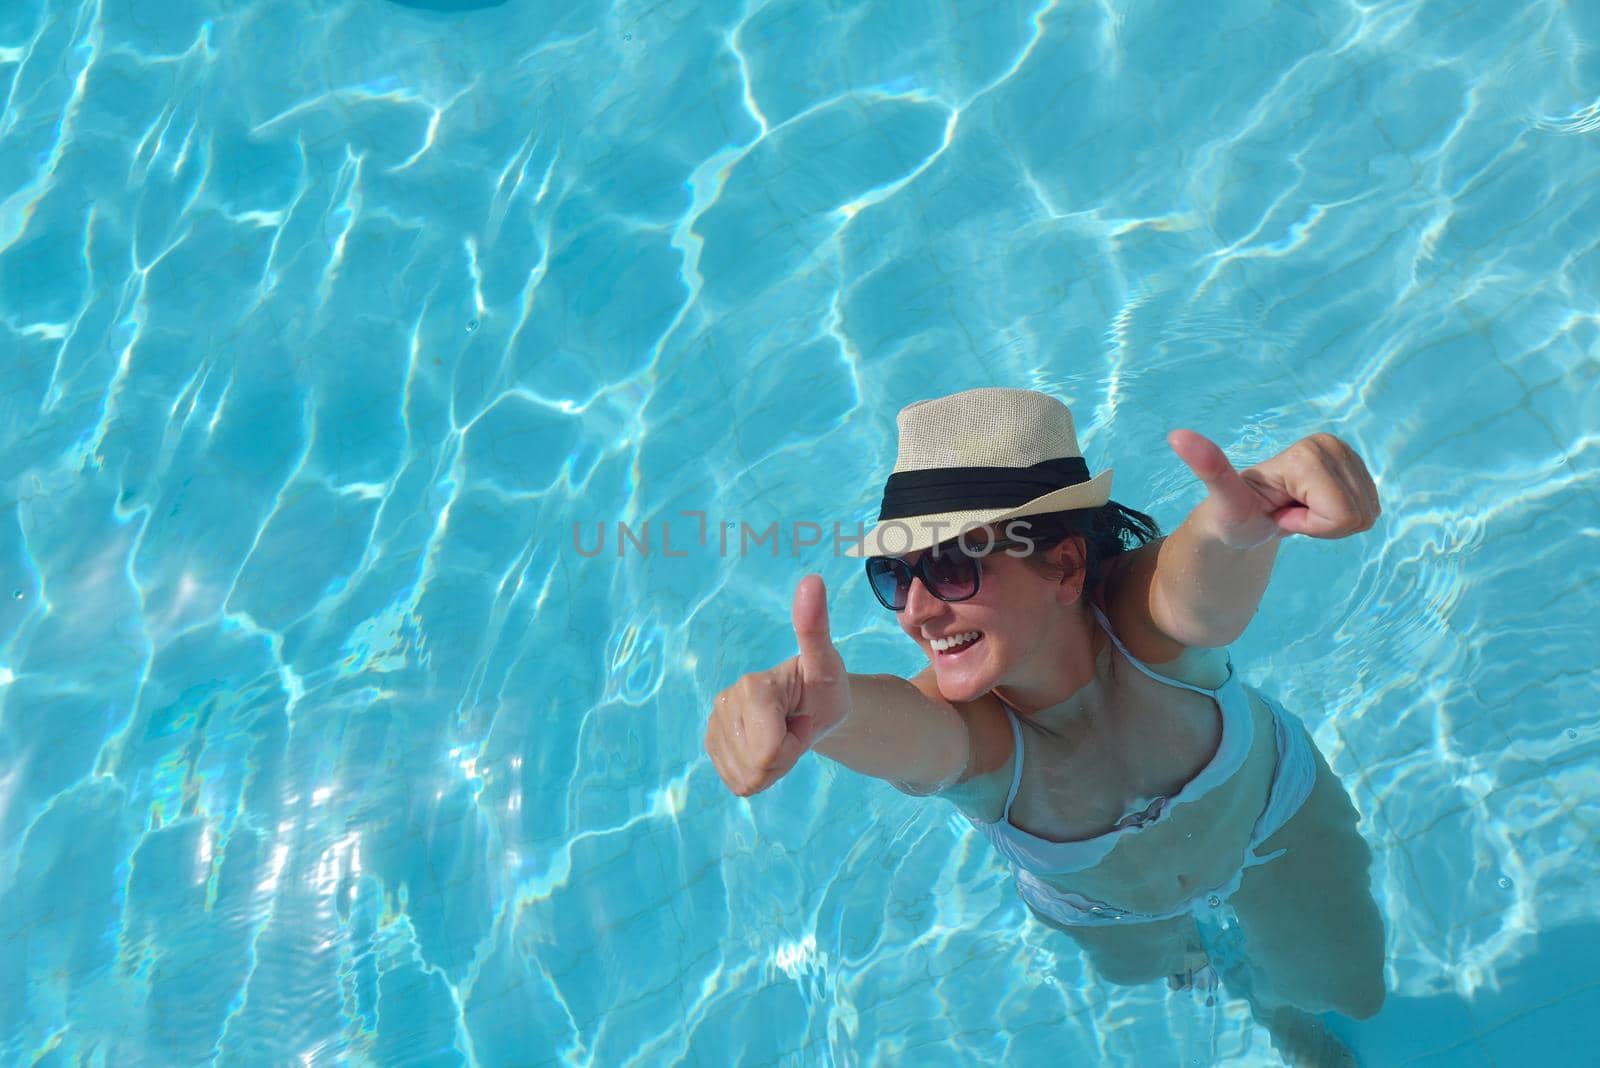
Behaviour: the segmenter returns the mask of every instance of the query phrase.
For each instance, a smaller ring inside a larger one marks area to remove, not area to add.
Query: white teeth
[[[935,651],[942,652],[975,640],[980,636],[979,632],[974,631],[956,635],[950,638],[935,638],[930,640],[930,644]]]

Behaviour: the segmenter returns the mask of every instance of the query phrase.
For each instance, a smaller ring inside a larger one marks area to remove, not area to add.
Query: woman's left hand
[[[1293,533],[1324,539],[1336,539],[1370,529],[1381,513],[1376,486],[1364,462],[1344,441],[1324,432],[1303,438],[1261,464],[1238,472],[1217,445],[1192,430],[1173,430],[1167,438],[1172,449],[1207,487],[1209,496],[1191,519],[1203,521],[1222,542],[1236,549],[1247,549]]]

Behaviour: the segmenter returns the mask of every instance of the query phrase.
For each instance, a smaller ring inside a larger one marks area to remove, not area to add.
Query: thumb
[[[792,622],[799,651],[799,663],[802,679],[806,682],[834,683],[839,675],[840,658],[832,642],[829,627],[825,587],[820,575],[807,575],[801,581],[795,593],[792,610]]]
[[[1175,453],[1206,487],[1210,495],[1215,498],[1236,518],[1263,511],[1261,499],[1233,466],[1219,446],[1199,433],[1184,428],[1169,432],[1168,443]]]

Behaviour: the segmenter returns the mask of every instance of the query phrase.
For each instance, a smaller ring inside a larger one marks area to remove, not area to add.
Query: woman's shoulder
[[[935,791],[914,788],[904,783],[893,783],[898,789],[915,796],[938,796],[954,805],[961,813],[978,822],[991,822],[1002,817],[1009,788],[1014,758],[1013,735],[1008,714],[996,695],[989,693],[971,702],[946,702],[954,708],[967,726],[970,746],[968,766],[959,778]],[[927,696],[943,701],[931,667],[908,680]]]
[[[1153,571],[1154,554],[1135,551],[1122,554],[1108,562],[1105,577],[1090,603],[1123,654],[1162,678],[1214,690],[1227,681],[1232,667],[1228,650],[1184,645],[1162,632],[1153,621],[1149,608],[1149,572]]]
[[[1002,703],[992,691],[968,702],[949,702],[939,692],[934,670],[931,665],[908,681],[924,695],[953,707],[967,727],[970,743],[968,766],[961,781],[994,772],[1009,761],[1012,747],[1012,735],[1009,718]]]

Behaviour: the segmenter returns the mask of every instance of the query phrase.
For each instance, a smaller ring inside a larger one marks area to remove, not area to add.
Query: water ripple
[[[835,634],[855,670],[908,670],[912,653],[828,544],[774,554],[658,540],[665,520],[823,525],[874,513],[899,405],[946,389],[1031,383],[1071,399],[1092,462],[1117,469],[1118,497],[1175,525],[1199,493],[1161,444],[1173,425],[1194,425],[1253,463],[1312,430],[1333,429],[1357,445],[1380,480],[1386,517],[1362,540],[1286,547],[1260,621],[1235,650],[1245,673],[1300,712],[1361,805],[1389,927],[1389,981],[1398,995],[1538,1000],[1512,981],[1541,933],[1591,921],[1595,581],[1598,364],[1594,15],[1582,5],[1287,4],[1018,0],[964,7],[809,2],[418,4],[136,5],[50,0],[0,10],[0,945],[0,1060],[99,1059],[120,1064],[389,1062],[423,1049],[460,1063],[1119,1062],[1270,1058],[1241,1004],[1105,985],[1072,946],[1028,917],[994,858],[950,815],[812,758],[751,803],[728,797],[699,748],[710,695],[743,672],[793,654],[787,600],[802,569],[828,577]],[[656,530],[653,554],[575,552],[573,523]],[[1487,1015],[1472,1041],[1503,1057]]]

